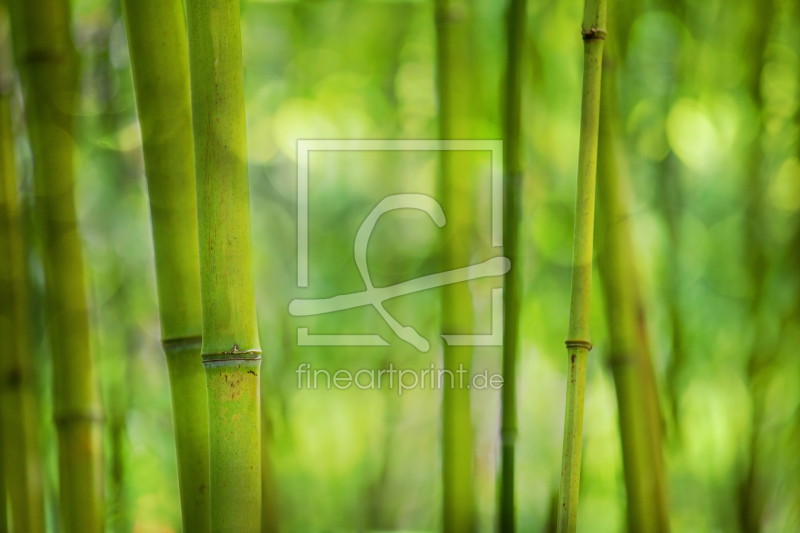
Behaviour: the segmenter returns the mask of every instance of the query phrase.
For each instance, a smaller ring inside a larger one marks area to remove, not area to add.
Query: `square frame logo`
[[[366,217],[356,235],[354,252],[357,266],[366,287],[365,291],[340,295],[323,299],[295,299],[290,303],[289,312],[294,316],[311,316],[364,306],[373,306],[399,338],[411,344],[423,352],[427,352],[431,344],[412,327],[400,325],[382,305],[385,300],[445,285],[486,277],[501,276],[510,270],[510,261],[504,257],[495,257],[481,263],[405,281],[392,286],[376,288],[372,285],[366,260],[366,249],[373,228],[382,214],[397,209],[416,209],[426,212],[439,227],[445,226],[446,217],[439,203],[432,197],[421,194],[398,194],[385,197]],[[297,288],[308,288],[308,247],[309,217],[308,206],[310,153],[314,151],[368,152],[373,151],[487,151],[491,153],[491,225],[492,247],[503,247],[503,148],[501,140],[297,140]],[[462,335],[442,334],[444,341],[450,346],[502,346],[503,310],[503,288],[494,288],[492,292],[492,333],[487,335]],[[352,334],[318,335],[309,333],[307,327],[298,327],[297,343],[301,346],[389,346],[388,342],[378,335]]]

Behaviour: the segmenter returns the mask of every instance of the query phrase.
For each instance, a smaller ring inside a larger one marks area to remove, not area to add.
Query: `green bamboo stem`
[[[210,487],[212,531],[259,532],[261,527],[261,452],[259,378],[261,354],[257,330],[250,226],[241,35],[238,0],[187,0],[187,10],[195,155],[203,328],[202,353],[208,392],[210,448]]]
[[[59,447],[60,516],[63,532],[95,533],[103,530],[102,417],[95,371],[89,347],[89,328],[82,255],[74,205],[73,136],[73,117],[78,86],[78,59],[72,43],[69,5],[66,0],[14,0],[10,3],[15,56],[23,82],[28,130],[33,158],[36,208],[43,237],[43,256],[50,337],[53,357],[53,400]]]
[[[442,467],[443,485],[443,532],[462,533],[471,531],[475,528],[473,461],[473,434],[470,415],[470,394],[466,383],[451,388],[446,378],[443,387]],[[471,83],[469,65],[469,8],[464,0],[436,0],[437,54],[440,135],[442,139],[462,139],[468,137],[470,100],[468,88]],[[469,160],[466,154],[444,150],[441,154],[441,175],[440,188],[443,208],[447,218],[447,236],[443,244],[443,271],[465,266],[469,263],[470,249],[472,191]],[[473,315],[471,294],[466,283],[446,285],[442,290],[442,332],[467,332],[472,327]],[[468,346],[444,346],[444,368],[457,376],[470,376],[472,348]],[[456,374],[459,369],[467,373]]]
[[[0,179],[7,180],[6,176],[10,173],[16,174],[16,167],[11,164],[13,152],[13,134],[10,119],[7,123],[4,118],[0,125],[0,150],[3,154],[0,164]],[[7,508],[8,504],[5,458],[7,445],[4,438],[0,438],[0,533],[7,533],[9,528]],[[7,35],[0,37],[0,90],[3,100],[7,99],[7,95],[10,91],[13,82],[9,43]],[[0,374],[0,436],[10,431],[3,407],[5,400],[2,396],[4,377]],[[0,24],[7,26],[8,15],[6,1],[0,1]],[[0,329],[8,327],[0,325]],[[9,155],[4,154],[9,151]]]
[[[567,347],[569,364],[558,520],[558,533],[573,533],[576,529],[582,444],[584,403],[587,359],[591,346],[589,324],[592,268],[595,189],[603,48],[605,38],[606,0],[586,0],[582,30],[584,45],[584,65],[580,141],[575,222],[570,313]]]
[[[162,344],[168,363],[178,464],[183,524],[186,531],[201,532],[210,531],[208,412],[205,375],[200,355],[202,327],[200,295],[200,276],[188,46],[183,4],[181,0],[124,0],[123,4],[142,138],[151,209],[161,323]]]
[[[0,352],[0,419],[4,423],[0,431],[3,471],[0,484],[6,486],[10,506],[13,531],[36,533],[45,532],[42,466],[39,451],[37,406],[28,320],[26,247],[24,242],[21,210],[17,197],[17,185],[10,103],[9,87],[0,80],[0,250],[4,250],[0,256],[0,338],[5,339]],[[0,504],[5,510],[6,500],[4,491]]]
[[[504,185],[504,210],[503,231],[504,254],[511,262],[511,270],[505,275],[504,286],[503,374],[501,436],[501,478],[499,498],[499,529],[501,533],[513,533],[516,529],[515,502],[515,443],[518,432],[517,424],[516,385],[520,299],[520,280],[523,269],[522,256],[518,252],[519,241],[518,230],[521,214],[523,167],[521,128],[522,84],[522,64],[525,36],[526,0],[510,0],[507,16],[507,58],[505,86]]]
[[[605,238],[603,250],[598,257],[610,340],[609,361],[613,374],[616,388],[627,502],[627,531],[640,533],[669,531],[668,513],[665,496],[660,413],[644,330],[642,306],[637,288],[637,275],[632,259],[634,253],[629,230],[625,181],[617,161],[616,139],[617,135],[616,66],[612,43],[608,43],[605,48],[598,162],[598,226]]]
[[[7,504],[8,499],[7,494],[5,478],[5,468],[2,447],[0,450],[0,533],[9,533],[9,524]],[[0,414],[0,428],[5,429],[6,425],[1,413]],[[4,445],[0,442],[0,447]]]

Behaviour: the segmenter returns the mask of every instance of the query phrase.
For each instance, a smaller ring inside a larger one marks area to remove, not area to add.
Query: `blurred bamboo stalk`
[[[241,36],[239,0],[187,0],[187,9],[194,144],[198,148],[195,155],[203,328],[202,353],[207,385],[209,413],[211,525],[213,531],[259,532],[261,528],[261,435],[259,378],[261,353],[257,329],[251,240]]]
[[[0,533],[9,533],[9,528],[7,508],[7,494],[5,478],[5,472],[3,454],[3,449],[0,448]],[[0,428],[4,428],[6,427],[4,419],[2,417],[2,413],[0,413]],[[4,445],[0,442],[0,447]]]
[[[470,409],[470,390],[459,382],[449,388],[446,376],[443,383],[442,475],[443,479],[443,532],[448,533],[464,533],[473,531],[475,527],[473,463],[473,434]],[[469,64],[470,39],[469,26],[470,6],[463,0],[437,0],[435,7],[437,38],[437,74],[440,134],[442,139],[465,139],[470,134],[469,117],[471,102],[469,91],[471,82]],[[470,257],[472,187],[471,170],[467,154],[444,150],[440,153],[441,169],[440,191],[450,237],[444,239],[442,263],[444,271],[466,266]],[[441,312],[441,327],[443,332],[465,331],[471,328],[473,319],[472,299],[467,283],[445,285],[442,289]],[[444,346],[444,368],[457,376],[470,376],[472,346]]]
[[[617,69],[614,42],[605,45],[602,87],[597,179],[598,183],[598,234],[604,235],[604,245],[597,259],[603,288],[610,342],[608,362],[613,373],[616,391],[627,500],[627,531],[634,533],[663,532],[670,531],[664,475],[661,429],[662,423],[654,373],[649,354],[643,307],[639,290],[628,219],[627,188],[623,167],[617,160],[618,111],[616,84]],[[609,16],[609,27],[617,32]]]
[[[507,13],[507,58],[505,82],[505,113],[504,164],[505,180],[504,185],[503,236],[504,254],[511,262],[511,269],[504,277],[504,289],[503,372],[501,438],[502,447],[499,516],[499,532],[512,533],[516,530],[515,503],[515,443],[517,436],[516,375],[519,331],[520,291],[521,274],[523,269],[522,256],[518,252],[519,241],[518,232],[521,214],[523,167],[521,127],[522,87],[522,66],[524,53],[526,12],[526,0],[510,0]]]
[[[34,364],[30,342],[26,248],[23,228],[22,211],[17,195],[17,173],[15,161],[11,108],[12,74],[8,35],[0,35],[0,136],[0,251],[0,338],[4,339],[0,355],[0,447],[1,458],[0,483],[5,490],[0,491],[0,531],[8,526],[6,511],[6,496],[10,505],[11,528],[15,532],[38,533],[45,531],[43,477],[38,435],[39,421],[35,385]],[[0,17],[6,19],[5,6],[0,6]]]
[[[574,533],[576,529],[580,476],[586,372],[588,353],[592,346],[590,339],[589,325],[592,267],[595,190],[603,49],[606,35],[606,0],[586,0],[582,28],[584,44],[584,65],[580,140],[572,274],[572,282],[568,338],[566,342],[569,362],[558,521],[558,533]]]
[[[182,0],[124,0],[123,4],[142,139],[151,209],[161,323],[162,344],[168,364],[179,473],[183,526],[186,531],[200,532],[210,531],[208,413],[205,375],[200,354],[202,327],[200,295],[200,277],[188,45],[183,4]]]
[[[12,0],[10,4],[15,57],[22,77],[28,130],[33,157],[36,206],[43,237],[43,256],[50,337],[53,357],[53,400],[59,447],[60,517],[64,533],[95,533],[103,530],[103,495],[102,414],[94,367],[89,346],[89,328],[82,254],[74,203],[73,124],[79,80],[78,57],[72,42],[69,3],[65,0]]]
[[[761,531],[767,489],[759,463],[760,449],[762,445],[761,426],[765,417],[765,396],[769,381],[769,375],[776,351],[767,345],[763,313],[763,299],[769,266],[765,238],[766,229],[764,207],[765,186],[763,176],[764,154],[762,144],[764,133],[762,118],[764,104],[761,86],[767,48],[776,8],[772,0],[752,3],[757,12],[751,33],[745,43],[749,55],[747,84],[748,92],[758,116],[752,145],[743,196],[746,207],[744,253],[750,279],[749,317],[755,330],[748,359],[747,380],[752,404],[749,449],[745,450],[745,470],[739,485],[739,520],[742,533],[757,533]]]
[[[680,180],[680,163],[673,151],[669,149],[665,157],[657,165],[657,207],[664,222],[667,234],[667,244],[665,248],[663,272],[664,284],[662,295],[670,327],[670,356],[666,370],[665,389],[674,440],[680,442],[681,422],[680,403],[682,374],[687,362],[687,350],[685,346],[685,328],[681,310],[681,239],[680,235],[682,192]],[[668,116],[675,92],[684,74],[680,67],[676,67],[672,78],[664,88],[663,95],[660,105],[664,116]],[[671,14],[682,22],[686,22],[685,6],[683,0],[664,0],[659,7]],[[630,27],[633,19],[618,17],[620,27]],[[625,45],[618,47],[620,58],[624,57]],[[620,38],[619,43],[628,42]]]

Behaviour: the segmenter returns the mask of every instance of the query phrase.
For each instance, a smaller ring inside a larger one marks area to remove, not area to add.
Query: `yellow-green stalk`
[[[259,375],[262,355],[257,330],[251,242],[241,35],[238,0],[187,0],[187,9],[198,216],[203,329],[202,336],[202,355],[207,381],[210,445],[210,487],[212,531],[246,533],[261,531],[261,436]]]
[[[643,316],[630,233],[625,181],[621,166],[617,162],[617,131],[616,68],[613,43],[606,43],[602,86],[600,132],[597,177],[598,228],[604,236],[604,245],[597,259],[603,288],[610,343],[608,359],[615,381],[627,500],[627,531],[636,533],[669,532],[668,510],[666,505],[661,432],[661,419],[652,367],[643,330]]]
[[[511,262],[511,270],[505,275],[504,286],[503,372],[501,438],[501,476],[499,500],[499,529],[501,533],[512,533],[516,530],[515,509],[515,442],[517,437],[516,376],[518,345],[521,273],[523,269],[522,256],[518,252],[519,241],[518,230],[521,214],[523,167],[521,123],[522,85],[522,62],[525,38],[526,0],[510,0],[507,15],[507,58],[505,84],[504,187],[503,236],[504,254]]]
[[[27,292],[27,267],[21,208],[17,196],[17,180],[10,100],[11,82],[10,57],[0,57],[0,251],[0,337],[3,341],[0,351],[0,440],[0,461],[3,465],[0,482],[6,488],[11,511],[12,529],[16,532],[39,533],[45,531],[42,469],[38,441],[38,414],[30,337]],[[9,43],[0,36],[0,55],[5,56]],[[6,490],[0,494],[0,506],[5,520]]]
[[[596,174],[603,48],[606,32],[606,0],[586,0],[582,28],[584,44],[584,63],[581,120],[572,275],[569,328],[566,342],[568,355],[568,378],[558,518],[558,533],[574,533],[576,529],[581,460],[586,369],[588,354],[592,347],[589,329]]]
[[[456,382],[453,388],[446,378],[443,383],[442,473],[443,477],[443,532],[448,533],[471,532],[475,528],[473,461],[473,434],[470,413],[470,392],[465,383]],[[469,67],[469,9],[465,0],[437,0],[435,7],[437,35],[437,56],[440,135],[442,139],[463,139],[468,137],[470,101],[468,88],[472,82]],[[472,185],[471,170],[467,156],[463,153],[444,151],[441,155],[441,175],[440,188],[443,208],[447,218],[446,235],[443,245],[443,271],[468,266],[470,255]],[[465,332],[471,328],[473,319],[472,300],[467,283],[445,285],[442,289],[441,312],[441,326],[444,333]],[[444,346],[444,368],[457,376],[470,376],[472,348],[468,346]]]
[[[103,528],[102,417],[95,371],[89,347],[89,328],[82,254],[74,204],[73,133],[73,117],[79,85],[78,58],[72,42],[69,3],[65,0],[11,0],[10,5],[14,52],[23,83],[26,119],[32,154],[36,210],[42,234],[43,256],[49,329],[53,363],[53,410],[58,435],[61,532],[70,533],[99,533]]]
[[[200,277],[188,45],[183,4],[182,0],[124,0],[123,4],[142,139],[151,209],[161,324],[162,345],[167,359],[171,390],[184,530],[199,533],[210,531],[208,415],[205,375],[200,354],[202,327],[200,295]]]

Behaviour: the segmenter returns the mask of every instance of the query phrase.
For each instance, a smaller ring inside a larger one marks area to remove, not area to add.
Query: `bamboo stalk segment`
[[[603,47],[606,35],[606,0],[586,0],[582,30],[584,45],[584,65],[580,141],[578,164],[578,172],[569,328],[566,344],[568,355],[568,378],[558,520],[558,533],[573,533],[576,529],[581,460],[586,369],[588,354],[592,347],[589,329],[596,177]]]
[[[499,523],[501,533],[513,533],[516,529],[515,502],[515,444],[517,436],[517,367],[521,279],[523,269],[522,256],[518,253],[519,243],[518,233],[521,215],[523,170],[521,127],[522,87],[522,64],[525,36],[526,0],[510,0],[507,16],[507,59],[505,85],[504,186],[503,254],[511,261],[511,270],[505,275],[504,286],[503,374],[501,436],[501,469]]]
[[[200,293],[200,277],[188,45],[183,4],[182,0],[124,0],[123,4],[143,146],[152,219],[161,325],[162,343],[168,365],[176,442],[183,525],[186,531],[201,532],[210,531],[209,486],[208,413],[205,377],[200,353],[202,328]]]
[[[261,353],[257,329],[251,242],[241,35],[238,0],[187,0],[187,7],[198,217],[203,328],[202,353],[207,382],[209,419],[211,523],[213,531],[257,532],[261,526],[261,438],[259,377]]]
[[[11,0],[10,7],[15,58],[22,77],[28,133],[33,157],[36,211],[43,236],[43,256],[49,329],[52,348],[54,417],[57,426],[59,458],[60,510],[62,532],[95,533],[103,530],[102,410],[96,380],[96,372],[89,346],[89,327],[82,254],[74,204],[73,123],[79,79],[78,58],[72,42],[69,3],[65,0]]]

